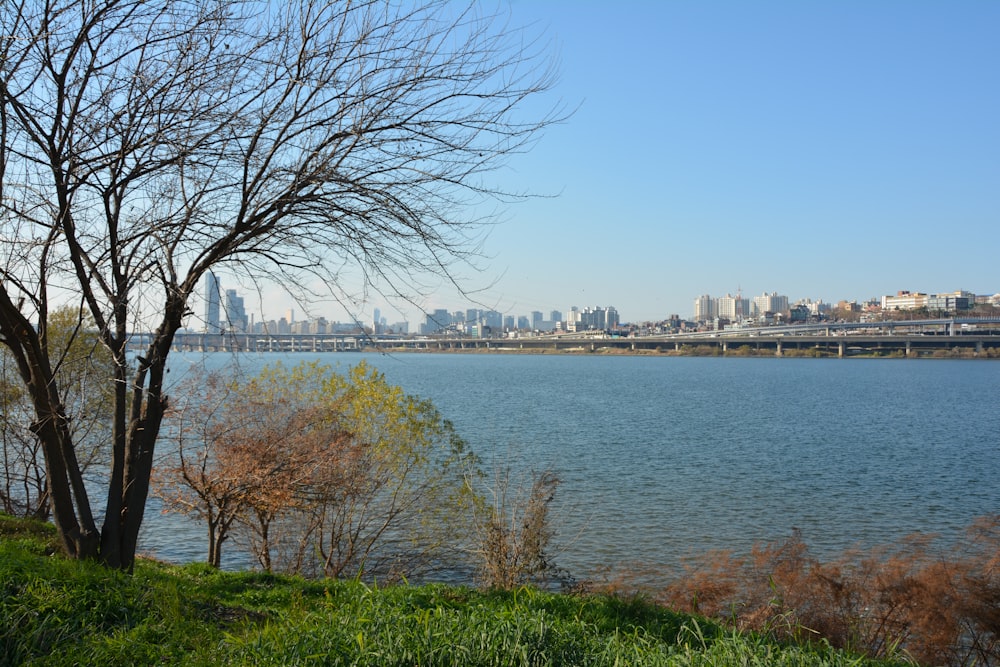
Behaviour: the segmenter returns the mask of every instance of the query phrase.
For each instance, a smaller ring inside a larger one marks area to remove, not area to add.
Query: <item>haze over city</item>
[[[498,221],[482,244],[483,259],[457,276],[478,306],[513,314],[612,305],[629,321],[660,320],[674,313],[689,317],[696,296],[779,291],[795,300],[869,299],[901,290],[996,292],[994,237],[1000,208],[1000,89],[998,84],[1000,4],[987,2],[681,3],[516,2],[509,5],[510,22],[541,32],[558,57],[559,81],[544,104],[564,104],[573,114],[492,178],[504,188],[543,196],[497,207]],[[315,304],[311,310],[332,319],[370,318],[375,307],[389,320],[420,321],[425,311],[465,309],[471,300],[444,284],[424,285],[427,297],[416,304],[390,303],[377,294]],[[275,319],[296,305],[277,287],[267,287],[260,296],[247,294],[247,309]],[[221,282],[245,290],[224,274]]]

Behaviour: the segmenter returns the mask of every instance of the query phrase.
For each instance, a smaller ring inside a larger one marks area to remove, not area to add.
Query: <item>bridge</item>
[[[729,354],[742,353],[783,355],[808,353],[820,356],[900,355],[909,357],[955,355],[968,356],[1000,356],[1000,318],[950,318],[938,319],[861,323],[817,323],[781,326],[732,328],[727,330],[639,336],[618,337],[601,332],[570,333],[508,338],[481,339],[452,336],[371,339],[365,345],[384,350],[401,349],[436,350],[441,351],[478,350],[502,352],[534,352],[557,351],[593,352],[604,351]]]
[[[371,344],[371,340],[362,334],[293,334],[210,333],[178,332],[174,337],[172,349],[180,351],[197,352],[328,352],[357,351]],[[152,335],[145,333],[131,335],[130,348],[142,351],[148,344]]]
[[[902,321],[854,323],[817,323],[762,327],[741,327],[722,330],[623,337],[600,332],[553,334],[499,338],[479,338],[450,335],[428,336],[345,334],[271,334],[178,332],[174,339],[174,350],[214,352],[286,352],[405,351],[409,350],[442,351],[478,350],[497,352],[581,352],[620,351],[637,353],[760,354],[813,354],[818,356],[899,355],[910,357],[951,355],[1000,357],[1000,318],[950,318]],[[151,334],[134,334],[130,344],[133,350],[141,350],[148,344]]]

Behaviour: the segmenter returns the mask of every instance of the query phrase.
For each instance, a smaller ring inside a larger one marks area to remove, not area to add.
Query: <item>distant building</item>
[[[783,315],[789,311],[789,306],[788,297],[773,292],[770,294],[765,293],[753,298],[752,315],[755,317],[767,316],[769,314],[776,316]]]
[[[486,311],[481,313],[483,323],[485,327],[491,328],[494,332],[502,329],[503,319],[503,315],[496,311]]]
[[[976,298],[973,293],[964,291],[957,291],[952,293],[931,295],[927,297],[927,307],[930,312],[941,312],[954,313],[969,310],[973,308],[975,304]]]
[[[912,310],[927,307],[927,294],[918,292],[916,294],[906,290],[898,291],[895,296],[883,296],[881,300],[881,307],[883,311],[902,310]]]
[[[707,323],[713,321],[717,316],[717,309],[716,302],[711,296],[706,294],[695,299],[694,306],[694,320],[697,322]]]
[[[882,296],[881,301],[881,310],[886,311],[892,311],[913,310],[925,308],[931,313],[954,313],[972,309],[977,301],[974,293],[961,290],[949,293],[933,294],[905,291],[900,291],[894,296]]]
[[[235,289],[226,290],[225,313],[226,330],[232,332],[246,332],[248,322],[244,307],[244,299],[238,295]]]
[[[724,297],[717,298],[717,318],[727,320],[732,323],[740,323],[750,315],[750,300],[739,295],[735,296],[728,294]]]
[[[437,333],[446,330],[452,323],[452,315],[445,309],[437,309],[430,313],[425,313],[425,322],[420,328],[420,334],[427,335]]]
[[[580,311],[576,306],[572,306],[565,320],[565,329],[569,332],[576,332],[579,325],[580,319]]]
[[[221,331],[220,308],[220,285],[218,280],[214,273],[208,272],[206,277],[205,296],[206,305],[204,322],[206,333],[218,333]]]
[[[606,308],[598,306],[593,308],[588,307],[579,313],[579,318],[576,329],[577,331],[598,330],[606,330],[617,328],[620,323],[618,312],[615,308],[610,306]]]
[[[800,304],[791,308],[789,312],[789,321],[794,323],[803,322],[807,322],[811,314],[811,311],[808,305],[804,304]]]
[[[404,334],[409,334],[409,323],[406,321],[400,321],[387,326],[386,333]]]

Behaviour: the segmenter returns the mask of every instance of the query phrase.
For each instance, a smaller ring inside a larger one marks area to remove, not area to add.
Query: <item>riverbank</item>
[[[522,346],[499,341],[488,347],[468,347],[443,344],[435,347],[381,346],[376,351],[383,354],[445,354],[538,355],[559,356],[574,355],[597,356],[681,357],[794,358],[921,359],[966,359],[995,360],[1000,359],[1000,347],[987,347],[978,352],[975,348],[959,347],[906,353],[904,349],[865,350],[855,351],[848,355],[841,355],[836,348],[809,347],[805,348],[785,347],[779,355],[775,349],[741,345],[724,349],[717,345],[682,345],[677,348],[669,347],[637,348],[603,345],[593,343],[587,346],[566,347]]]
[[[637,599],[600,595],[551,594],[525,587],[511,592],[484,592],[469,588],[436,585],[377,588],[355,581],[307,580],[250,572],[221,572],[203,565],[172,566],[140,559],[132,576],[108,570],[94,563],[67,560],[56,552],[51,526],[0,517],[0,654],[4,665],[138,664],[231,665],[253,664],[388,665],[739,665],[752,664],[821,666],[897,664],[863,659],[819,645],[781,643],[767,637],[726,630],[703,618],[673,612]]]

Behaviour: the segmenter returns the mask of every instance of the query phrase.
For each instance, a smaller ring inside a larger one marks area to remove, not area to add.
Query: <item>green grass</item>
[[[0,665],[154,664],[213,665],[512,665],[879,665],[822,646],[782,645],[764,637],[740,635],[701,618],[674,613],[637,599],[553,594],[526,587],[507,593],[441,585],[377,587],[349,581],[314,581],[249,572],[226,574],[202,565],[174,566],[140,560],[133,575],[110,571],[94,563],[70,561],[53,551],[54,535],[45,527],[0,517]]]

